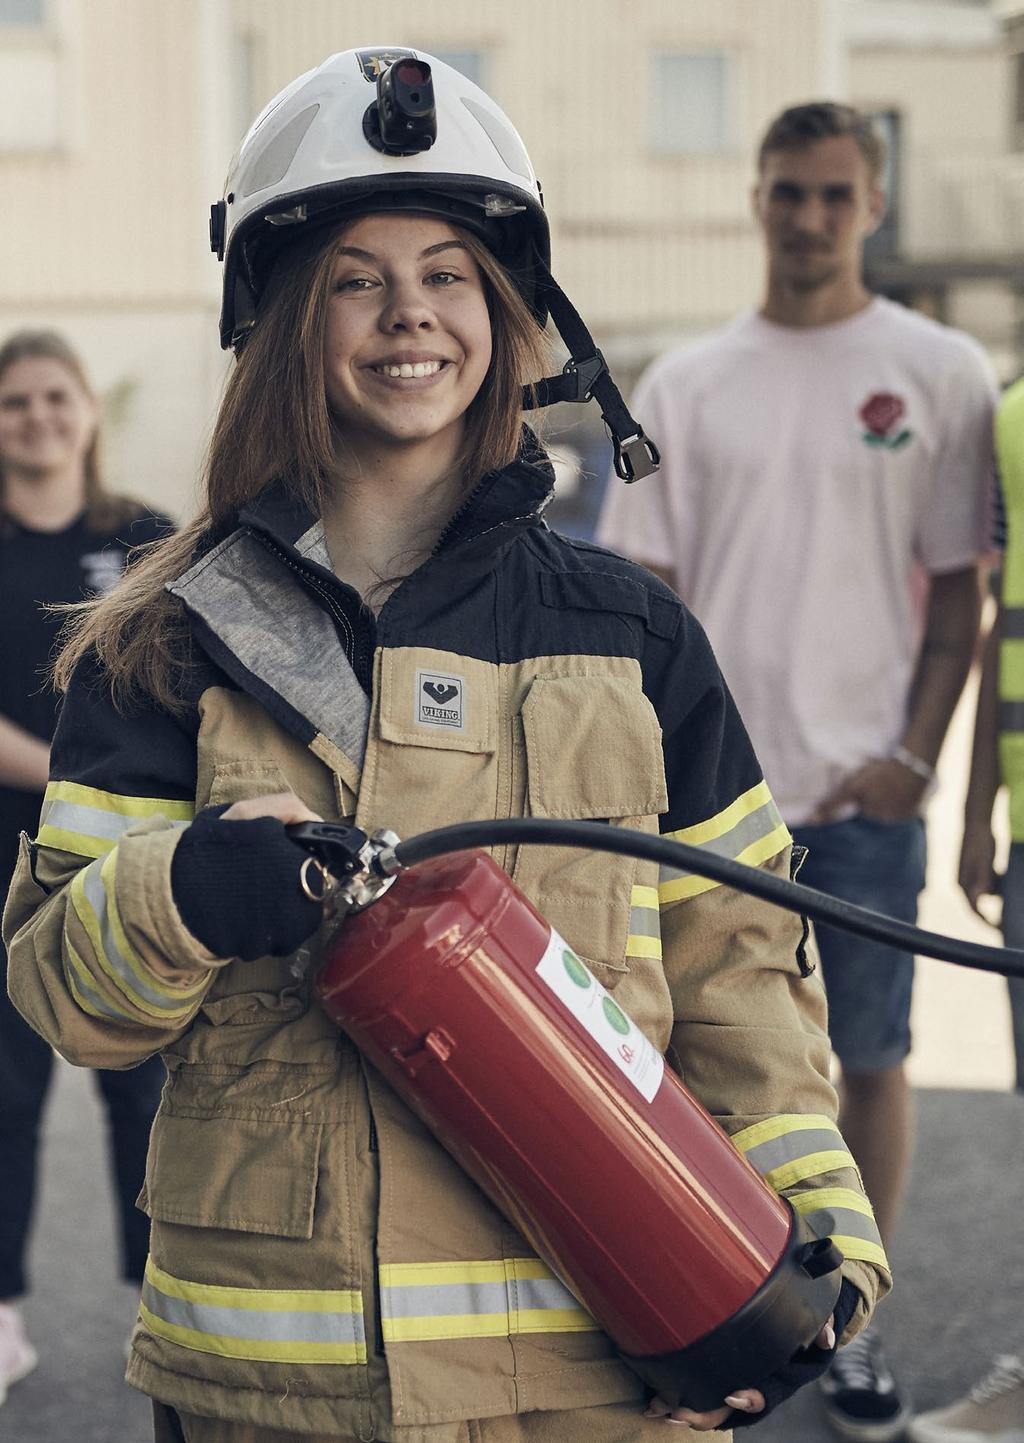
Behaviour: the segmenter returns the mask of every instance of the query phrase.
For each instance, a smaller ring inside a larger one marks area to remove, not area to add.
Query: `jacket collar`
[[[335,626],[339,607],[321,604],[338,598],[339,584],[331,568],[320,521],[280,483],[275,483],[239,512],[235,528],[217,538],[189,569],[166,587],[184,603],[203,648],[236,684],[259,700],[285,728],[308,744],[323,736],[359,769],[365,752],[370,703],[351,666]],[[493,553],[522,530],[537,525],[553,493],[553,471],[529,432],[522,454],[511,466],[485,476],[443,533],[431,562],[439,565],[456,560],[470,572],[493,563]],[[305,579],[306,585],[296,585],[295,572]]]

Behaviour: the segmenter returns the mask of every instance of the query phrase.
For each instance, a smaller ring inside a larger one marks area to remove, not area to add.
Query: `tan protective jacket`
[[[552,535],[538,520],[550,480],[545,466],[524,461],[482,486],[429,561],[395,591],[376,621],[332,575],[318,524],[273,491],[175,584],[200,649],[184,717],[115,711],[102,679],[81,668],[65,706],[37,841],[24,843],[6,918],[12,998],[34,1027],[75,1064],[127,1068],[159,1048],[170,1072],[152,1138],[143,1203],[152,1220],[151,1256],[128,1377],[135,1386],[188,1413],[237,1419],[283,1430],[450,1443],[460,1419],[642,1400],[641,1386],[577,1302],[310,1000],[317,942],[301,958],[247,963],[210,956],[184,926],[171,895],[170,862],[181,828],[200,807],[292,789],[318,814],[410,834],[454,820],[525,815],[592,818],[657,831],[787,875],[791,846],[701,630],[667,589],[620,557]],[[863,1295],[851,1334],[889,1285],[887,1266],[853,1160],[835,1126],[823,993],[799,919],[704,879],[609,855],[531,847],[495,851],[499,861],[653,1040],[757,1168],[846,1253],[845,1271]]]

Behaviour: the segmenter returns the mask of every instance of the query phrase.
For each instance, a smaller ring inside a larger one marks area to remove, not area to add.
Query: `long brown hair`
[[[68,371],[78,386],[95,405],[97,400],[81,358],[61,334],[48,330],[24,330],[11,334],[0,346],[0,379],[15,364],[24,360],[43,359],[58,362]],[[131,498],[110,493],[105,487],[102,473],[100,428],[98,423],[83,461],[85,522],[89,529],[99,532],[111,530],[140,514],[141,504]],[[5,482],[2,463],[0,461],[0,528],[5,524]]]
[[[206,533],[227,526],[238,509],[276,480],[318,516],[336,480],[339,430],[327,403],[324,364],[326,320],[336,249],[352,220],[347,220],[328,235],[312,234],[290,245],[272,271],[256,320],[227,383],[204,466],[204,503],[198,517],[176,535],[161,542],[107,595],[76,607],[54,673],[57,686],[66,688],[75,665],[92,648],[107,672],[115,701],[122,706],[149,696],[169,711],[182,711],[181,679],[188,662],[188,627],[180,605],[163,588],[189,565]],[[492,356],[488,374],[466,414],[466,442],[461,462],[468,490],[483,474],[509,464],[518,452],[521,434],[523,385],[540,378],[547,360],[545,336],[506,272],[476,236],[455,227],[484,276],[492,324]]]

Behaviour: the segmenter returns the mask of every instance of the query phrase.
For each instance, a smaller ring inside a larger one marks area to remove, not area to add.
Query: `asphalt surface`
[[[1024,1185],[1024,1097],[995,1092],[922,1089],[919,1093],[919,1138],[914,1176],[902,1228],[893,1251],[898,1287],[880,1311],[879,1323],[890,1344],[890,1358],[922,1411],[961,1393],[986,1369],[993,1353],[1024,1349],[1024,1234],[1021,1219]],[[47,1124],[42,1197],[33,1246],[34,1291],[24,1307],[30,1333],[42,1357],[37,1371],[13,1389],[0,1413],[0,1441],[15,1443],[150,1443],[148,1401],[123,1384],[124,1346],[134,1315],[133,1292],[115,1281],[115,1253],[101,1114],[88,1075],[60,1066]],[[753,1443],[836,1443],[820,1416],[816,1395],[799,1395],[750,1434]]]

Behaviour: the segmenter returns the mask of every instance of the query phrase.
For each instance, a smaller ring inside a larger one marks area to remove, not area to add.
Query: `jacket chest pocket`
[[[668,807],[660,728],[653,708],[636,680],[624,677],[583,675],[534,678],[521,712],[526,764],[526,811],[533,817],[600,820],[610,824],[657,831],[656,816]],[[512,877],[556,930],[590,963],[605,985],[613,988],[628,970],[627,943],[633,931],[631,917],[650,910],[636,905],[647,900],[648,890],[633,886],[638,864],[631,859],[577,848],[520,846]]]

